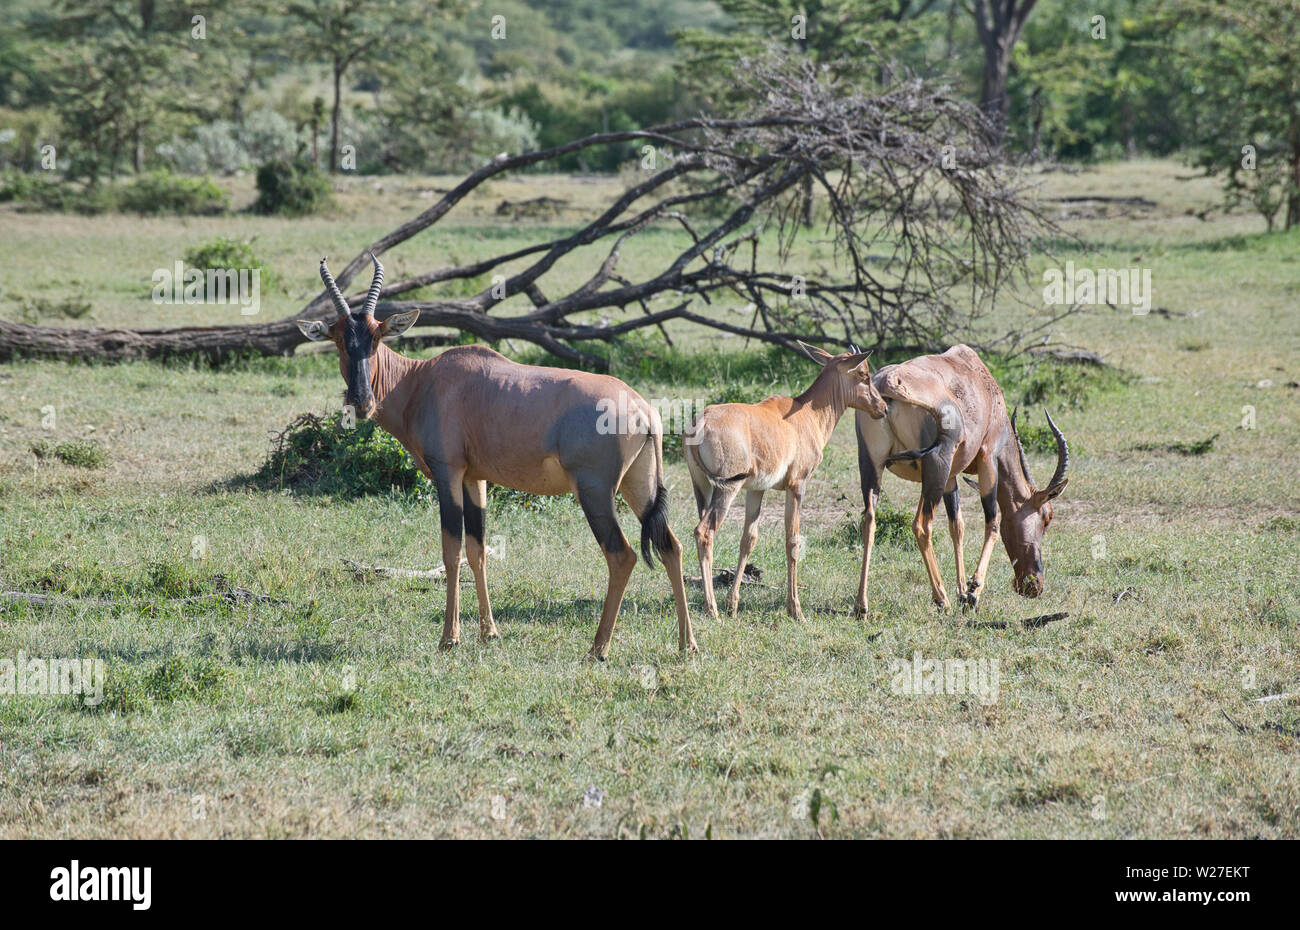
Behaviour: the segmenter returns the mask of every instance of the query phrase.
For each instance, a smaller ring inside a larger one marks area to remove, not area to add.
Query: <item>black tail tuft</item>
[[[900,461],[915,461],[923,458],[937,449],[944,438],[942,432],[932,445],[923,450],[909,450],[893,454],[886,458],[884,465],[887,467]]]
[[[660,484],[656,489],[655,496],[640,518],[641,528],[641,551],[646,564],[653,569],[654,565],[653,551],[661,554],[672,549],[671,535],[668,524],[667,505],[667,495],[664,487]]]

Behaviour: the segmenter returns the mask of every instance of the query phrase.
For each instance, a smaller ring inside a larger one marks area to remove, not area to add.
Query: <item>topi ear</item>
[[[316,320],[299,320],[295,323],[304,336],[311,341],[322,341],[330,339],[328,328],[322,321]]]
[[[818,364],[824,366],[835,357],[821,349],[809,345],[801,341],[795,340],[801,349],[809,356],[809,358]]]
[[[418,308],[390,315],[379,326],[379,332],[380,338],[397,337],[409,329],[417,322],[420,312]]]
[[[1061,480],[1055,485],[1045,489],[1036,490],[1029,500],[1028,505],[1031,509],[1036,510],[1040,509],[1043,505],[1057,497],[1063,490],[1068,482],[1068,478]]]
[[[864,380],[870,379],[871,373],[868,360],[871,353],[867,352],[858,364],[853,367],[852,372],[860,377]]]

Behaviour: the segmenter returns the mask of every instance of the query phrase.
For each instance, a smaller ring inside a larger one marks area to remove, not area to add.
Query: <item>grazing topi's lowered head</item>
[[[1016,413],[1012,414],[1009,421],[1011,442],[1015,443],[1015,453],[1026,493],[1014,496],[1009,493],[1012,483],[1004,482],[999,486],[1006,499],[1000,502],[1004,512],[1001,524],[1001,534],[1008,554],[1012,561],[1014,575],[1013,588],[1020,595],[1033,598],[1042,595],[1045,585],[1042,557],[1042,540],[1053,516],[1051,501],[1061,493],[1068,481],[1069,449],[1063,434],[1044,409],[1048,425],[1057,446],[1057,466],[1046,486],[1040,490],[1030,478],[1028,465],[1016,426]]]
[[[299,320],[296,325],[308,339],[315,341],[333,340],[338,350],[341,372],[345,380],[345,403],[351,406],[359,418],[367,418],[374,412],[376,401],[373,388],[375,370],[382,346],[385,337],[398,335],[410,328],[419,316],[418,309],[396,314],[378,323],[373,315],[383,286],[383,266],[372,252],[374,272],[370,287],[360,308],[352,310],[327,267],[325,256],[320,261],[320,274],[339,317],[331,324],[316,320]]]

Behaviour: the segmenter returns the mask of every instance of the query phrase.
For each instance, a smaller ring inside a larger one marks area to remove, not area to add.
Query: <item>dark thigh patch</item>
[[[981,496],[981,503],[986,522],[991,522],[997,517],[997,504],[995,491],[991,491],[987,494]]]
[[[443,532],[455,539],[459,540],[463,538],[463,528],[464,524],[462,507],[455,503],[450,493],[443,490],[443,486],[440,481],[438,489],[440,520]]]
[[[945,492],[943,496],[943,500],[949,521],[954,520],[959,512],[960,506],[959,494],[957,488],[954,487],[951,491]]]
[[[484,542],[485,534],[485,510],[477,505],[472,499],[466,489],[463,493],[464,504],[463,513],[465,532],[480,543]]]

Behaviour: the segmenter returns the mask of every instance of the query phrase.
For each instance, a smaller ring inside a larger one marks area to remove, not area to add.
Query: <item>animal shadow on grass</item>
[[[584,597],[566,601],[561,598],[552,599],[549,603],[538,603],[522,596],[500,599],[494,596],[492,602],[494,618],[499,623],[570,626],[590,622],[594,633],[594,625],[598,622],[603,604],[603,598]],[[649,607],[649,603],[642,605],[640,601],[630,597],[625,597],[619,618],[626,621],[629,607],[633,605]],[[468,614],[462,610],[462,625],[469,623],[473,628],[477,623],[477,608],[472,606]]]

